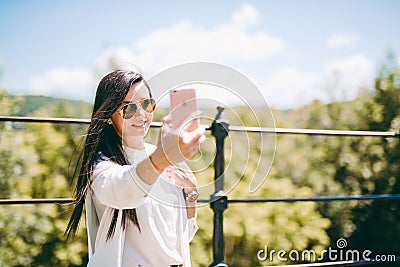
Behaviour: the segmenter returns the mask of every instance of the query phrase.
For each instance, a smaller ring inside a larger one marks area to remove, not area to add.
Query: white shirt
[[[105,159],[99,160],[94,169],[92,183],[86,198],[86,214],[89,245],[89,266],[96,267],[102,266],[109,267],[154,266],[161,267],[173,264],[182,264],[186,267],[191,266],[190,259],[189,243],[198,229],[195,217],[188,220],[182,190],[168,181],[161,174],[153,185],[148,185],[142,181],[136,172],[136,165],[154,151],[155,146],[146,144],[144,150],[136,150],[124,147],[125,152],[131,165],[122,166]],[[135,207],[141,231],[131,222],[124,230],[121,225],[122,215],[122,209],[131,209]],[[108,229],[112,220],[114,209],[119,210],[115,231],[112,239],[106,240]]]

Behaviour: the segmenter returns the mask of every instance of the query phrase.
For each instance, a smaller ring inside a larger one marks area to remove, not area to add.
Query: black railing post
[[[213,248],[213,254],[214,260],[210,267],[223,266],[228,266],[224,260],[224,243],[223,220],[223,213],[227,206],[228,201],[226,193],[224,191],[224,173],[225,169],[224,146],[224,139],[228,134],[229,122],[224,116],[223,112],[224,108],[222,107],[217,107],[218,112],[212,124],[211,129],[212,134],[216,139],[216,153],[214,162],[215,182],[215,192],[211,196],[211,201],[210,205],[213,210],[214,214]]]

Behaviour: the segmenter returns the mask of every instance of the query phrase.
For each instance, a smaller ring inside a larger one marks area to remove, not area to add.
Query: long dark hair
[[[65,232],[68,240],[68,238],[75,235],[78,228],[84,206],[86,195],[90,185],[95,161],[99,151],[115,163],[122,165],[129,164],[126,156],[123,150],[122,141],[112,125],[107,123],[113,113],[118,109],[126,96],[131,86],[143,81],[145,82],[140,74],[132,71],[116,70],[106,75],[100,82],[97,88],[94,106],[89,127],[87,131],[86,138],[81,156],[79,162],[76,166],[74,173],[74,178],[78,178],[75,191],[74,208]],[[136,227],[140,228],[135,209],[124,209],[122,219],[122,227],[125,228],[128,222],[133,222]],[[113,236],[119,211],[118,209],[114,209],[113,216],[107,235],[108,240]],[[152,97],[150,89],[146,83],[145,84],[149,91],[150,97]]]

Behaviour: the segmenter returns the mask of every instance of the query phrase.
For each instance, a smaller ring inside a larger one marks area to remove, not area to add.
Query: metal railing
[[[217,107],[218,112],[211,126],[203,125],[206,129],[211,131],[216,140],[216,151],[214,163],[215,192],[210,197],[210,199],[199,199],[198,201],[204,203],[210,203],[210,206],[214,213],[213,248],[213,261],[209,267],[224,266],[228,266],[224,259],[224,243],[223,220],[223,213],[228,207],[228,203],[257,203],[280,202],[302,202],[311,201],[316,202],[362,200],[400,200],[400,194],[383,194],[369,195],[347,196],[316,196],[312,197],[264,198],[228,199],[227,195],[224,191],[224,172],[225,168],[224,147],[224,139],[229,135],[229,131],[240,131],[260,133],[289,134],[323,135],[334,136],[354,136],[392,138],[400,138],[400,134],[396,132],[367,131],[330,130],[308,129],[277,128],[238,126],[230,126],[228,121],[224,119],[222,107]],[[59,118],[16,117],[14,116],[0,116],[0,121],[19,122],[53,123],[68,124],[89,124],[91,119]],[[50,198],[48,199],[0,199],[0,205],[33,204],[70,204],[75,200],[71,198]],[[285,266],[357,266],[371,264],[384,263],[372,260],[368,261],[350,261],[334,262],[287,265]],[[150,127],[161,127],[161,122],[152,122]],[[400,261],[400,257],[396,257],[396,261]]]

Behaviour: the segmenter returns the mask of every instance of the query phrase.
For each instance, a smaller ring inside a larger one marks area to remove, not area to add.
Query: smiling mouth
[[[131,125],[137,127],[141,127],[145,126],[146,122],[147,121],[142,121],[144,122],[136,123],[135,123]]]

